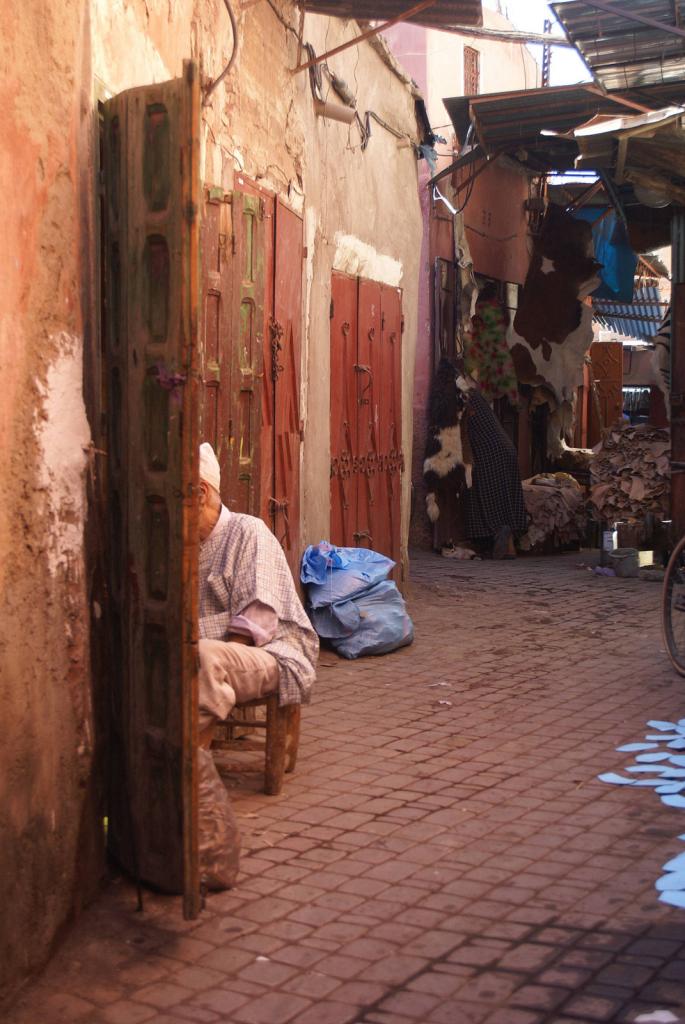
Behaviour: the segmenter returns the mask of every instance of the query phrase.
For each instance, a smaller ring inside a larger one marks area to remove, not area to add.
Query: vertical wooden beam
[[[671,433],[672,453],[671,504],[674,529],[674,541],[685,533],[685,468],[680,469],[678,463],[685,467],[685,214],[681,211],[672,216],[672,271],[673,285],[672,292],[671,351]]]

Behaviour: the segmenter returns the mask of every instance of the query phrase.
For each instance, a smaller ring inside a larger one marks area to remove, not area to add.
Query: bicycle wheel
[[[681,675],[685,676],[685,537],[682,537],[672,554],[667,567],[663,586],[662,613],[663,634],[667,652],[674,667]]]

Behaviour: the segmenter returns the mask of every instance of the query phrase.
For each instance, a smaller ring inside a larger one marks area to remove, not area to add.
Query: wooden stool
[[[215,740],[213,746],[235,748],[234,732],[236,728],[245,729],[265,729],[265,764],[264,773],[265,779],[264,792],[269,795],[278,795],[282,789],[284,774],[295,770],[298,750],[300,723],[300,704],[279,706],[278,694],[274,693],[252,700],[236,704],[230,716],[218,725],[227,731],[227,741]],[[266,706],[266,720],[257,719],[253,710],[261,706]],[[236,712],[243,714],[247,710],[245,717],[237,717]]]

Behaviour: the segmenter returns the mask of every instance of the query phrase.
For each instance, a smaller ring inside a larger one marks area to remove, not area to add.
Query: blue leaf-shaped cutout
[[[638,754],[636,757],[636,761],[642,763],[650,763],[657,762],[669,759],[670,755],[667,753],[651,753]]]
[[[685,749],[685,737],[683,737],[668,743],[668,747],[671,749],[681,750]]]
[[[664,780],[671,779],[685,778],[685,768],[666,768],[662,776]]]
[[[677,907],[685,908],[685,892],[676,890],[666,890],[661,892],[659,897],[660,901],[664,902]]]
[[[630,743],[616,748],[618,752],[628,752],[655,749],[657,748],[658,744],[654,743]]]
[[[606,783],[621,785],[634,784],[635,780],[626,778],[615,773],[609,772],[598,776],[599,780]]]
[[[661,797],[662,802],[668,806],[676,807],[680,808],[685,807],[685,797],[678,795],[666,795]]]
[[[685,853],[681,853],[667,862],[667,863],[663,865],[663,871],[668,872],[681,871],[685,870]]]
[[[654,734],[647,734],[645,739],[649,741],[667,742],[670,741],[681,740],[683,737],[681,733],[676,732],[671,734],[660,733]]]
[[[626,767],[627,772],[656,772],[665,773],[670,769],[666,766],[651,764],[637,764]]]
[[[651,720],[646,723],[650,727],[662,731],[675,730],[676,726],[674,723],[657,720]]]
[[[658,778],[642,779],[637,780],[634,784],[637,786],[660,786],[664,784],[663,778],[657,777]]]
[[[670,763],[678,767],[685,767],[685,755],[670,755]]]
[[[685,788],[685,782],[677,782],[669,783],[661,779],[655,791],[659,794],[666,794],[677,793],[681,791]]]
[[[681,890],[685,890],[685,873],[681,872],[673,872],[665,875],[656,880],[655,886],[658,891]]]

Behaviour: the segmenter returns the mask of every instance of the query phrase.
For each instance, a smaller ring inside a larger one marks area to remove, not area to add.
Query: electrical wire
[[[204,94],[203,105],[207,105],[211,95],[218,86],[226,77],[230,73],[238,53],[238,31],[237,22],[229,0],[224,0],[231,24],[233,37],[233,46],[230,58],[226,66],[222,72],[205,90]]]

